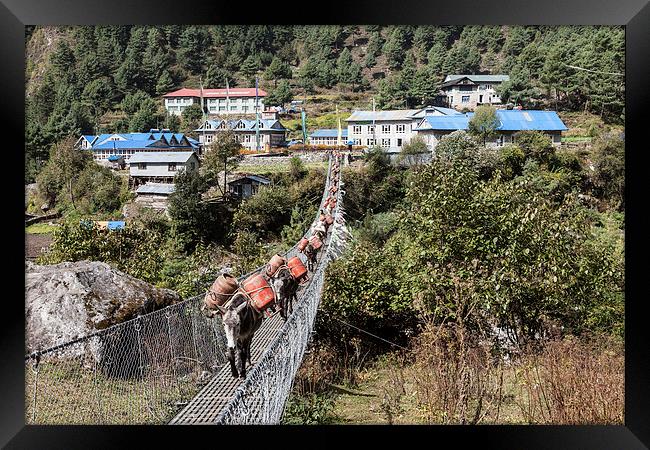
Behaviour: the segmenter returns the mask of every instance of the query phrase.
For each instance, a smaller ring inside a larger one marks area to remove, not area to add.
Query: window
[[[226,107],[224,106],[219,106],[219,111],[225,111],[226,109]]]
[[[207,143],[211,143],[213,139],[213,135],[211,134],[207,134],[209,135],[205,135],[205,142]]]
[[[354,125],[353,128],[353,134],[361,134],[361,126],[359,125]]]
[[[138,164],[138,169],[141,170],[146,170],[147,166],[146,163],[141,163],[143,162],[139,163]]]
[[[470,96],[462,96],[461,102],[464,103],[469,103]]]
[[[554,136],[553,134],[553,142],[558,143],[562,142],[561,141],[561,136],[559,134],[555,134]]]
[[[473,90],[473,86],[471,85],[462,85],[460,86],[459,87],[459,91],[468,92],[466,91],[471,91]]]
[[[399,138],[397,140],[397,146],[400,147],[402,146],[402,140],[403,139]]]
[[[214,106],[210,106],[209,109],[212,113],[213,112],[217,110],[217,107]]]
[[[242,111],[245,112],[248,110],[248,106],[242,106]]]
[[[189,168],[192,170],[196,169],[195,168],[195,162],[190,162],[189,164]]]
[[[371,138],[367,139],[367,145],[370,146],[374,146],[375,144],[375,139],[369,139]]]
[[[361,139],[354,139],[354,145],[361,145]]]
[[[399,133],[404,133],[405,131],[405,125],[403,124],[397,124],[396,127],[396,132]]]
[[[499,147],[503,146],[504,142],[504,137],[505,136],[501,135],[497,138],[496,142]]]
[[[230,106],[230,110],[232,111],[236,111],[238,108],[236,105],[234,106]]]
[[[391,126],[389,125],[382,125],[382,133],[387,134],[389,134]]]
[[[385,138],[381,140],[381,146],[385,148],[391,147],[390,146],[390,140],[389,138]]]
[[[375,129],[375,125],[368,125],[368,134],[370,134],[374,133]]]

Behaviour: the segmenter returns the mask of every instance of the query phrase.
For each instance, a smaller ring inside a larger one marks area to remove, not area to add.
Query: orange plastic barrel
[[[315,250],[318,250],[322,245],[322,241],[316,236],[312,236],[309,241],[309,242]]]
[[[204,298],[204,302],[208,308],[213,309],[224,304],[230,299],[232,295],[239,287],[238,283],[236,278],[228,274],[224,273],[216,279]]]
[[[303,251],[305,249],[309,242],[308,239],[304,238],[302,238],[299,242],[297,247],[299,251]]]
[[[275,300],[275,298],[273,290],[262,274],[255,274],[242,282],[241,288],[251,299],[253,307],[258,311],[262,311],[269,307]]]
[[[325,223],[328,225],[332,225],[334,220],[332,216],[328,214],[328,215],[325,216]]]
[[[292,275],[295,279],[299,281],[307,275],[307,269],[299,257],[296,256],[288,260],[287,265]]]
[[[272,277],[277,271],[279,267],[285,264],[286,264],[286,259],[280,255],[276,254],[271,259],[267,265],[266,272],[267,276]]]

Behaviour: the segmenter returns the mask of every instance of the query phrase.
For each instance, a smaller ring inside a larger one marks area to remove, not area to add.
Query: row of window
[[[169,172],[173,172],[177,171],[177,163],[168,163],[168,170]],[[147,163],[143,162],[139,162],[137,166],[139,170],[146,170],[147,168]],[[188,166],[190,170],[194,170],[195,168],[195,162],[190,162],[189,161]]]
[[[395,133],[400,134],[405,133],[406,129],[406,124],[395,124]],[[381,133],[386,134],[391,134],[391,130],[393,125],[388,124],[380,126]],[[352,134],[362,134],[362,125],[352,125]],[[367,125],[367,134],[371,134],[375,132],[375,125]]]

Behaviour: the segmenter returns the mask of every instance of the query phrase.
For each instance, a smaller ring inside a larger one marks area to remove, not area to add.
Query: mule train
[[[221,313],[228,349],[228,357],[233,377],[246,377],[246,363],[252,364],[250,347],[254,334],[261,326],[264,316],[279,313],[285,321],[291,314],[299,286],[307,281],[309,273],[314,271],[317,261],[317,256],[325,241],[328,231],[334,220],[332,215],[336,206],[339,175],[339,162],[337,154],[330,177],[331,187],[318,219],[312,229],[309,238],[302,238],[296,248],[306,256],[307,267],[298,255],[288,259],[277,254],[273,256],[265,268],[255,273],[240,283],[230,274],[222,274],[217,278],[205,296],[202,311],[210,319]]]

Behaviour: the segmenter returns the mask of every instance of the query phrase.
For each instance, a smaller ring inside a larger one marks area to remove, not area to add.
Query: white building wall
[[[242,97],[218,98],[204,97],[204,105],[209,114],[219,115],[240,114],[255,114],[255,97]],[[199,103],[201,98],[193,97],[174,97],[170,98],[165,98],[165,107],[170,114],[181,115],[184,109],[194,103]],[[263,98],[258,98],[258,112],[262,112],[264,108],[264,102]]]
[[[176,163],[176,170],[169,170],[169,162],[150,162],[146,163],[146,168],[141,169],[139,163],[132,163],[129,168],[131,177],[175,177],[180,171],[188,169],[189,170],[198,170],[198,159],[195,157],[191,157],[187,163]],[[192,169],[191,163],[194,163],[194,169]]]
[[[348,139],[354,140],[356,145],[360,145],[370,147],[378,145],[384,148],[393,149],[401,149],[404,144],[408,143],[414,134],[415,121],[406,119],[398,121],[375,121],[375,131],[373,135],[373,123],[348,121]]]

